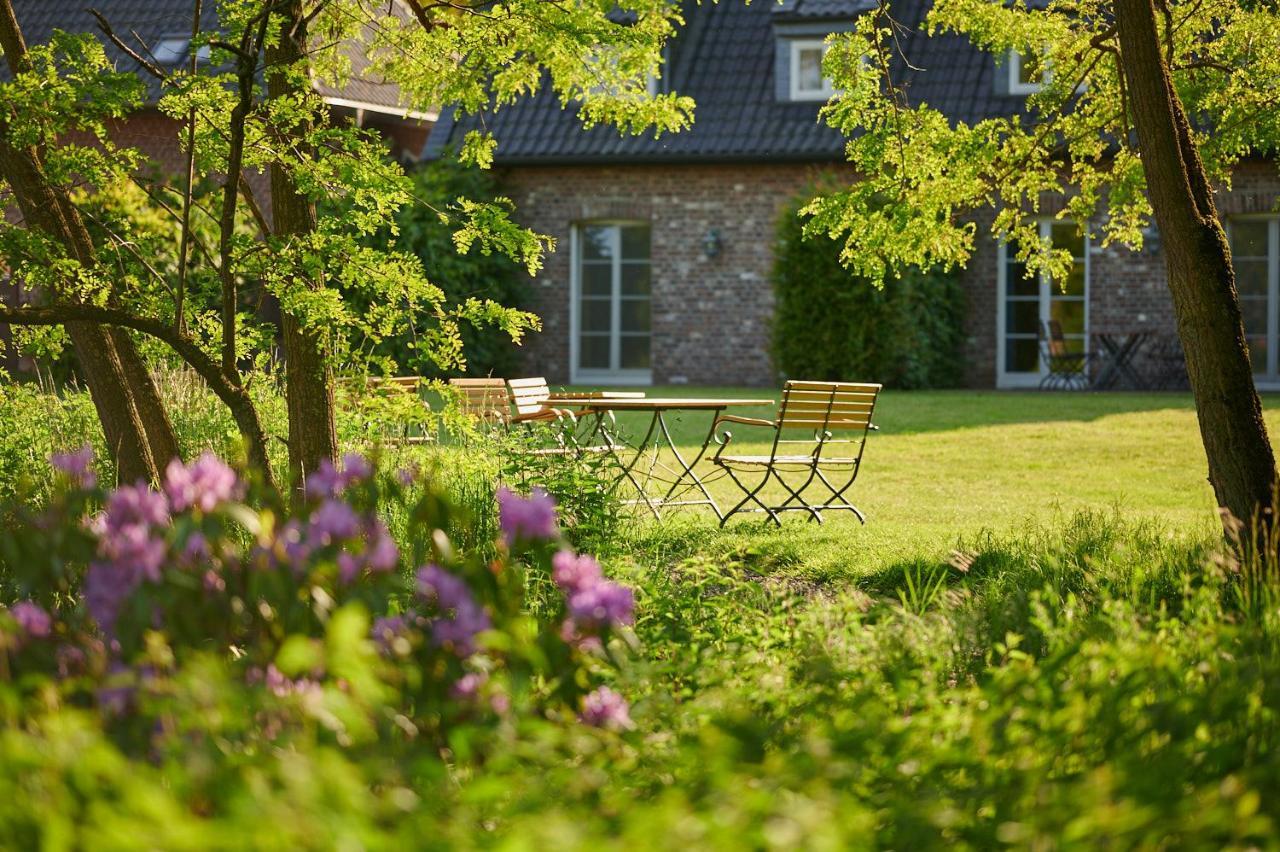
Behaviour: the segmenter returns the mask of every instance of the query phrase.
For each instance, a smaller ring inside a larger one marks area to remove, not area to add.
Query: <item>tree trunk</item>
[[[333,378],[320,335],[303,327],[295,316],[282,312],[282,326],[286,365],[286,390],[289,425],[290,472],[296,485],[324,459],[333,459],[337,453],[334,407]],[[269,44],[267,52],[268,94],[272,99],[297,94],[303,78],[293,75],[308,50],[307,26],[302,0],[288,0],[280,37]],[[273,164],[271,172],[272,206],[274,234],[281,241],[313,233],[318,225],[315,205],[301,193],[291,173],[279,164]],[[307,287],[318,288],[325,286],[322,281],[308,280]]]
[[[109,450],[116,463],[118,477],[123,481],[157,481],[164,462],[178,455],[177,440],[154,385],[131,340],[123,333],[80,322],[66,326],[101,422]],[[96,263],[92,240],[73,205],[47,181],[38,149],[14,146],[0,140],[0,175],[9,183],[25,221],[58,241],[85,267]],[[1,0],[0,5],[0,45],[12,74],[20,73],[26,65],[26,47],[10,0]],[[0,127],[0,134],[7,135],[7,124]]]
[[[1220,506],[1246,523],[1255,511],[1262,511],[1268,525],[1274,522],[1270,513],[1276,467],[1252,373],[1227,239],[1214,205],[1213,192],[1192,139],[1189,123],[1161,49],[1153,0],[1116,0],[1115,8],[1123,74],[1126,83],[1151,203],[1165,248],[1168,278],[1208,463],[1208,475]]]

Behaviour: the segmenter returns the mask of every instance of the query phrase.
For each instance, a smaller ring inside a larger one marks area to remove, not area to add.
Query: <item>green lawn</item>
[[[961,542],[991,531],[999,534],[1060,519],[1081,510],[1116,511],[1128,517],[1151,517],[1175,535],[1197,538],[1214,534],[1214,506],[1191,399],[1187,394],[1062,394],[979,391],[891,392],[884,393],[874,418],[882,431],[871,436],[860,478],[849,494],[869,519],[864,528],[847,513],[833,513],[821,529],[792,513],[778,532],[763,523],[760,515],[740,516],[721,534],[707,509],[686,510],[658,522],[638,522],[627,540],[637,554],[737,556],[762,572],[813,578],[859,576],[883,571],[905,560],[942,557]],[[735,388],[654,387],[649,396],[717,396],[777,399],[777,391]],[[705,435],[710,415],[686,412],[674,420],[676,442],[693,451]],[[734,426],[735,439],[748,452],[768,452],[765,430]],[[711,487],[719,503],[727,506],[738,492],[723,478]],[[645,415],[621,415],[618,426],[632,435],[648,424]],[[772,405],[738,412],[769,418]],[[1268,417],[1273,433],[1280,429],[1280,417]]]

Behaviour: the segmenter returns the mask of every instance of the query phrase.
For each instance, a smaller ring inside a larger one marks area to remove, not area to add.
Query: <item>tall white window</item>
[[[1009,387],[1035,385],[1048,370],[1041,357],[1040,332],[1056,323],[1061,331],[1069,351],[1082,353],[1087,345],[1089,272],[1088,240],[1080,235],[1074,223],[1046,220],[1040,223],[1040,237],[1050,239],[1054,248],[1069,250],[1074,262],[1065,281],[1053,281],[1045,274],[1029,276],[1026,265],[1003,243],[999,248],[998,367],[999,385]]]
[[[1035,70],[1024,59],[1022,55],[1014,50],[1010,50],[1007,57],[1006,68],[1009,76],[1008,83],[1008,89],[1011,94],[1029,94],[1039,91],[1044,81],[1044,72]]]
[[[574,268],[571,318],[573,378],[575,382],[608,382],[646,384],[651,381],[651,296],[650,229],[647,223],[583,223],[574,229]]]
[[[822,63],[828,47],[822,39],[798,39],[790,41],[790,98],[795,101],[814,100],[828,100],[833,94],[832,82],[823,74]]]
[[[1280,217],[1249,217],[1231,220],[1227,225],[1246,337],[1255,374],[1262,383],[1273,384],[1280,383],[1280,349],[1277,338],[1280,333]]]

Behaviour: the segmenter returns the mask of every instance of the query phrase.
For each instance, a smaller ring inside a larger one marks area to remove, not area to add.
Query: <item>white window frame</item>
[[[790,65],[789,86],[789,96],[791,101],[827,101],[835,94],[831,80],[824,74],[822,78],[823,84],[821,89],[808,90],[799,88],[799,75],[801,53],[807,50],[820,50],[824,59],[830,47],[824,39],[791,39],[789,45],[789,61]]]
[[[1008,53],[1006,64],[1008,76],[1008,86],[1010,94],[1025,95],[1032,94],[1040,91],[1043,86],[1043,81],[1034,83],[1025,83],[1021,81],[1021,75],[1023,58],[1019,51],[1011,49]],[[1046,68],[1045,74],[1049,73]]]
[[[998,284],[996,330],[996,369],[997,387],[1001,389],[1032,388],[1037,387],[1048,371],[1038,340],[1038,370],[1034,372],[1009,372],[1006,367],[1006,355],[1009,246],[1003,241],[998,241],[997,274]],[[1084,338],[1087,346],[1090,339],[1091,296],[1091,267],[1092,247],[1090,237],[1086,234],[1083,239],[1084,279]],[[1039,275],[1039,321],[1047,327],[1051,314],[1051,304],[1052,288],[1057,286],[1045,272]],[[1041,239],[1051,237],[1053,224],[1064,224],[1062,219],[1040,219],[1039,232]]]
[[[576,384],[652,385],[652,369],[584,369],[579,366],[579,340],[581,305],[581,252],[582,248],[581,229],[585,227],[615,226],[646,226],[650,228],[650,290],[649,295],[650,317],[650,362],[652,366],[654,354],[652,323],[654,312],[652,241],[652,222],[641,220],[612,219],[608,220],[586,220],[572,224],[570,236],[571,260],[570,299],[570,382]],[[611,305],[610,362],[620,363],[621,328],[621,264],[620,227],[616,231],[618,244],[614,246]]]
[[[1229,246],[1233,241],[1233,223],[1243,221],[1264,221],[1268,223],[1267,267],[1268,271],[1267,325],[1267,363],[1265,372],[1254,374],[1256,386],[1262,390],[1280,390],[1280,352],[1276,346],[1280,341],[1280,217],[1273,214],[1255,214],[1230,217],[1227,222],[1227,228]]]

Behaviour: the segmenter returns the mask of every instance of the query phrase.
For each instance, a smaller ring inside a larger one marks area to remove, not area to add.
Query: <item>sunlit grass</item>
[[[847,513],[831,513],[822,528],[793,514],[778,531],[757,515],[738,516],[721,532],[708,508],[671,513],[660,522],[638,518],[618,550],[641,559],[670,559],[691,554],[711,554],[743,559],[759,570],[814,578],[863,576],[904,560],[938,557],[987,531],[1004,534],[1030,524],[1051,523],[1081,510],[1110,511],[1131,519],[1152,519],[1174,536],[1198,539],[1214,535],[1216,516],[1192,400],[1188,394],[1059,394],[958,391],[936,392],[887,392],[882,396],[874,418],[881,431],[871,436],[861,473],[849,496],[869,517],[865,528]],[[735,413],[770,418],[778,393],[758,389],[663,387],[648,390],[649,397],[692,396],[761,398],[760,407],[735,409]],[[686,412],[672,415],[675,439],[683,451],[695,451],[709,427],[709,413]],[[739,453],[768,453],[769,430],[731,426]],[[643,433],[648,415],[620,414],[617,427],[630,436]],[[738,493],[731,483],[721,478],[709,486],[721,506],[731,505]],[[1273,433],[1280,428],[1280,416],[1267,417]],[[714,474],[704,462],[699,473]]]

